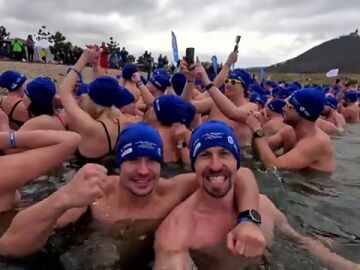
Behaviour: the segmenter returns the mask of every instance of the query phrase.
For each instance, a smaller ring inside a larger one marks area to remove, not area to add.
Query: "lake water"
[[[284,212],[290,223],[295,229],[304,234],[321,236],[331,240],[331,249],[342,256],[355,262],[360,262],[360,234],[357,230],[360,218],[359,200],[360,196],[360,125],[349,126],[344,134],[333,136],[333,140],[336,159],[336,171],[331,177],[315,173],[273,172],[263,172],[258,164],[246,159],[244,163],[253,169],[257,177],[261,192],[269,196],[278,208]],[[76,227],[57,232],[50,240],[46,248],[37,254],[25,259],[13,261],[0,257],[0,270],[37,269],[64,269],[68,270],[83,269],[151,269],[153,232],[160,221],[126,221],[110,226],[93,223],[88,223],[85,217]],[[277,235],[275,242],[269,253],[260,265],[247,267],[246,269],[326,269],[305,252],[281,235]],[[48,179],[33,182],[22,189],[22,200],[21,207],[25,207],[47,196],[70,178],[74,171],[70,165],[64,170],[60,170],[51,175]],[[216,262],[205,255],[194,252],[193,256],[198,265],[199,269],[231,269],[227,262]],[[170,167],[164,170],[165,175],[173,175],[183,171],[175,167]],[[0,232],[4,230],[12,212],[8,216],[2,215]]]

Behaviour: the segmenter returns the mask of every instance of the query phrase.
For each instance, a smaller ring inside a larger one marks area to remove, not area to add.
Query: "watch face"
[[[256,222],[261,223],[261,215],[255,210],[250,210],[249,213],[250,217]]]

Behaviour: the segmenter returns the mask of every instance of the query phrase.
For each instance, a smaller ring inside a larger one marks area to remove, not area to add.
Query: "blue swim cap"
[[[250,85],[251,85],[253,81],[250,74],[246,71],[242,69],[236,69],[229,71],[228,77],[231,79],[235,79],[241,81],[243,85],[244,89],[244,90],[248,90]]]
[[[329,106],[334,109],[336,110],[338,106],[338,102],[336,98],[334,96],[330,95],[328,95],[327,97],[326,95],[326,100],[325,105]]]
[[[80,83],[76,89],[76,93],[75,91],[76,96],[81,96],[83,94],[88,94],[89,90],[89,85],[84,83]]]
[[[92,82],[90,83],[89,88],[89,97],[97,104],[102,106],[107,107],[115,106],[119,108],[135,101],[133,95],[125,88],[120,86],[116,79],[108,76],[102,76],[97,78]]]
[[[267,106],[271,111],[279,114],[283,114],[283,109],[286,104],[287,103],[283,100],[279,99],[272,99],[267,105]]]
[[[284,88],[280,87],[278,93],[278,97],[281,99],[285,99],[289,97],[292,93],[289,88]]]
[[[249,101],[256,104],[260,104],[263,108],[265,105],[267,100],[266,96],[262,94],[262,95],[255,92],[250,96]]]
[[[317,88],[305,88],[294,92],[290,97],[288,102],[290,103],[303,118],[310,121],[315,122],[323,111],[326,100],[325,94]]]
[[[272,88],[276,88],[277,86],[277,85],[274,81],[268,80],[264,82],[264,85],[270,86]]]
[[[176,73],[172,75],[171,79],[171,83],[176,94],[179,96],[181,95],[185,86],[186,82],[186,78],[184,74],[180,73]]]
[[[169,126],[175,123],[179,123],[183,124],[188,128],[193,120],[196,113],[196,108],[190,103],[185,101],[181,98],[175,95],[162,95],[153,101],[153,105],[158,121],[160,121],[162,125]]]
[[[358,97],[358,93],[356,91],[348,90],[350,91],[345,91],[344,96],[344,100],[349,103],[355,103],[357,101]]]
[[[280,87],[275,87],[277,88],[273,88],[271,91],[271,95],[274,97],[278,97],[279,93],[282,88]]]
[[[190,156],[192,169],[194,170],[195,161],[198,155],[205,150],[211,147],[222,147],[226,149],[231,152],[236,160],[238,169],[240,166],[240,147],[234,132],[232,128],[223,122],[215,120],[210,120],[199,125],[192,133],[190,143]]]
[[[55,85],[53,81],[47,78],[43,77],[37,77],[31,81],[27,84],[26,88],[23,92],[28,96],[32,103],[34,103],[41,107],[51,108],[53,105],[52,106],[53,99],[56,93],[56,89]]]
[[[166,70],[163,68],[157,68],[159,69],[155,69],[153,72],[151,77],[158,75],[163,75],[161,76],[167,77],[168,81],[170,78],[170,77]]]
[[[122,77],[123,79],[131,81],[132,79],[133,74],[137,72],[137,67],[135,65],[131,64],[127,64],[123,69],[122,73]]]
[[[164,92],[170,84],[168,76],[166,76],[162,74],[156,74],[158,75],[154,75],[151,79],[150,77],[150,81],[155,87],[156,88],[161,91]]]
[[[120,134],[119,140],[116,151],[116,164],[118,167],[125,161],[135,159],[141,157],[148,157],[157,161],[162,164],[163,160],[163,144],[158,130],[151,126],[143,122],[138,122],[140,123],[131,124],[126,127]]]
[[[15,71],[10,70],[3,72],[0,76],[0,87],[8,89],[10,92],[15,90],[22,86],[25,81],[26,81],[27,77],[23,74]]]

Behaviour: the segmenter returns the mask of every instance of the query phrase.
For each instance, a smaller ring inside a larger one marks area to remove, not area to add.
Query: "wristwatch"
[[[260,129],[256,131],[253,133],[253,138],[261,138],[265,136],[265,134],[264,130]]]
[[[238,216],[237,220],[237,224],[238,224],[245,221],[249,221],[259,226],[261,223],[261,216],[259,212],[255,210],[251,209],[249,210],[248,210],[241,212]]]

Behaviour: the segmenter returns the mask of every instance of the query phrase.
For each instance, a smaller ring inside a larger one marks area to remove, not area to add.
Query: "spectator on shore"
[[[121,67],[123,68],[127,63],[127,57],[129,53],[130,52],[126,51],[125,47],[123,47],[120,53],[121,59]]]
[[[23,44],[18,38],[15,38],[11,43],[11,52],[13,53],[15,60],[21,61],[22,59],[22,54],[23,48],[22,50]]]
[[[45,48],[42,48],[40,52],[40,56],[41,60],[45,63],[47,63],[47,58],[46,60],[47,56],[47,50],[46,52]]]
[[[108,58],[110,51],[108,46],[106,46],[105,42],[102,42],[102,45],[100,47],[100,67],[105,69],[105,73],[107,73],[108,65]]]
[[[27,55],[27,59],[29,62],[33,62],[34,50],[34,43],[32,35],[28,35],[27,42],[26,40]]]

